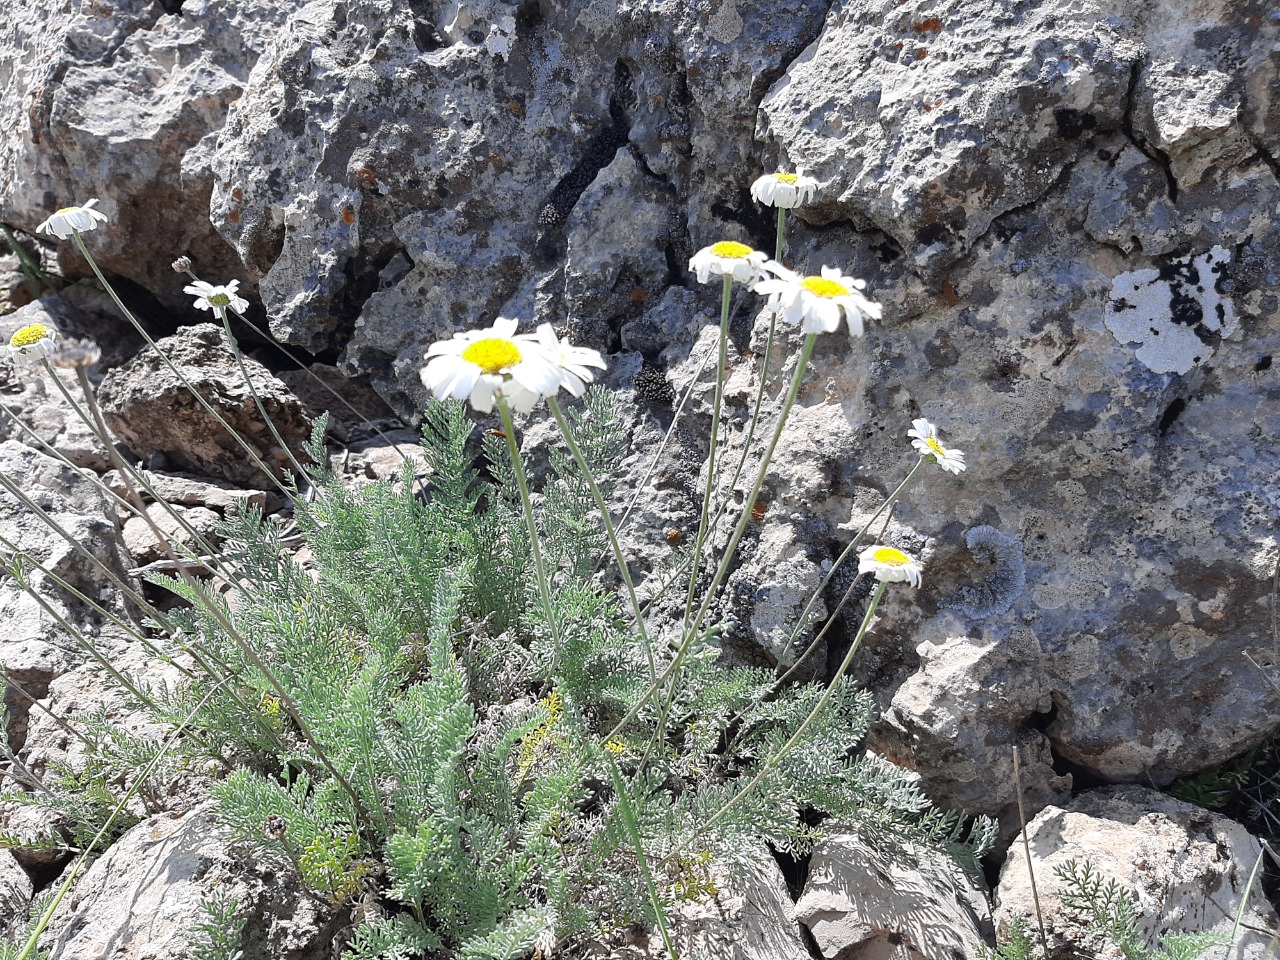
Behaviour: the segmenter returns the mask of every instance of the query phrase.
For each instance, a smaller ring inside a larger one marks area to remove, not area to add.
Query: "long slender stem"
[[[614,759],[610,755],[609,760],[610,771],[624,825],[636,852],[637,861],[660,934],[670,960],[680,960],[668,927],[662,902],[658,895],[649,864],[645,854],[636,816],[627,791],[627,787]]]
[[[260,414],[277,444],[287,457],[295,470],[295,485],[302,483],[307,476],[306,471],[282,437],[262,401],[250,375],[237,341],[232,332],[226,308],[218,308],[218,312],[223,323],[225,333],[241,374]]]
[[[515,437],[515,430],[509,406],[505,397],[498,395],[497,402],[508,449],[521,498],[530,544],[531,553],[534,563],[544,615],[552,635],[555,650],[559,653],[560,645],[559,630],[551,598],[550,583],[540,546],[539,536],[526,476]]]
[[[786,208],[780,207],[777,208],[776,227],[775,253],[774,260],[781,265],[784,251],[785,224],[786,216]]]
[[[635,490],[617,525],[619,532],[625,527],[635,507],[638,503],[649,481],[657,467],[660,456],[673,435],[685,407],[690,399],[705,366],[715,350],[710,348],[701,357],[679,402],[674,409],[672,421],[654,453],[645,473],[636,485]],[[597,564],[596,571],[603,560],[603,555]]]
[[[657,673],[653,649],[647,631],[644,617],[628,567],[611,518],[608,505],[577,443],[569,424],[563,414],[555,396],[548,398],[548,404],[564,439],[578,467],[594,498],[632,606],[638,632],[647,658],[651,682],[656,679]]]
[[[731,275],[727,274],[723,276],[717,371],[714,395],[707,464],[707,477],[698,530],[692,550],[692,562],[684,614],[684,624],[686,628],[693,613],[701,555],[709,532],[712,499],[716,485],[715,467],[724,389],[725,370],[727,363],[728,328],[733,280]]]
[[[1013,749],[1013,767],[1022,841],[1036,916],[1044,959],[1049,960],[1050,956],[1045,926],[1038,894],[1028,836],[1022,789],[1019,748],[1015,745]]]
[[[790,649],[802,630],[808,626],[810,613],[839,570],[849,558],[878,518],[891,509],[924,463],[924,458],[920,458],[909,473],[841,553],[816,589],[797,620],[787,642],[786,649]],[[809,646],[792,667],[777,680],[779,685],[793,675],[800,664],[816,647],[821,633]],[[834,612],[828,619],[828,623],[835,618]]]
[[[753,508],[764,482],[771,461],[799,391],[803,376],[816,342],[816,334],[808,334],[797,360],[797,365],[772,438],[760,465],[752,490],[746,501],[740,518],[697,615],[684,636],[672,662],[604,739],[612,739],[629,723],[634,719],[653,696],[680,669],[696,637],[702,621],[714,601],[716,592],[727,573],[737,546],[750,520]],[[671,688],[673,697],[677,685],[673,682]]]
[[[818,702],[810,712],[800,726],[779,751],[767,760],[746,787],[739,791],[701,826],[699,834],[710,830],[723,819],[726,814],[760,784],[764,779],[790,752],[826,706],[850,665],[867,631],[887,585],[881,582],[872,598],[859,630],[848,652]]]
[[[73,235],[76,244],[97,278],[122,314],[141,335],[205,411],[235,440],[249,458],[287,498],[296,493],[281,483],[271,468],[267,466],[248,443],[235,431],[209,402],[199,392],[181,370],[158,346],[156,342],[122,301],[99,267],[85,244],[79,231],[75,231]]]

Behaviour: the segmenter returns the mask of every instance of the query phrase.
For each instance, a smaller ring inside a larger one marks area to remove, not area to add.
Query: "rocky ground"
[[[1193,929],[1230,923],[1260,848],[1238,825],[1153,791],[1263,744],[1280,722],[1280,641],[1274,633],[1280,390],[1272,358],[1280,345],[1280,15],[1264,0],[1026,2],[618,0],[567,3],[199,0],[78,4],[41,0],[7,19],[0,45],[0,206],[5,223],[28,233],[55,208],[99,196],[111,226],[87,237],[95,256],[182,363],[275,466],[284,456],[262,429],[218,328],[202,326],[169,262],[188,254],[205,280],[239,279],[252,297],[251,314],[360,410],[336,412],[334,455],[353,483],[395,478],[412,448],[423,350],[432,339],[506,315],[549,319],[610,357],[609,385],[635,402],[625,493],[638,484],[682,390],[693,385],[691,429],[677,432],[645,490],[629,542],[640,573],[658,569],[695,521],[713,369],[704,363],[718,302],[683,269],[691,252],[725,236],[770,248],[773,222],[747,196],[750,180],[777,165],[816,176],[820,196],[793,220],[788,260],[865,276],[885,315],[861,340],[827,339],[818,350],[721,612],[739,625],[727,642],[735,657],[785,665],[795,660],[787,629],[835,556],[913,462],[903,437],[913,417],[930,417],[969,458],[963,478],[931,473],[907,493],[889,533],[926,559],[925,589],[889,602],[855,668],[885,709],[872,746],[915,771],[939,804],[1000,817],[1006,846],[1017,828],[1012,749],[1019,746],[1036,876],[1053,912],[1052,864],[1087,855],[1132,884],[1153,916]],[[1011,847],[993,902],[871,867],[853,837],[835,837],[816,854],[806,888],[790,893],[764,857],[760,885],[722,909],[770,931],[742,938],[737,956],[975,956],[977,944],[1027,906],[1020,850]],[[323,957],[333,933],[235,860],[201,809],[179,808],[137,826],[93,867],[59,915],[53,957],[181,955],[200,892],[225,883],[260,905],[262,956]],[[102,344],[103,399],[112,425],[194,527],[207,532],[236,505],[288,506],[224,439],[88,282],[34,299],[10,262],[4,334],[35,319]],[[77,469],[108,474],[107,455],[47,381],[3,374],[0,470],[87,547],[71,552],[11,494],[0,493],[0,533],[80,591],[129,612],[102,575],[164,562],[143,524],[123,523]],[[49,614],[8,580],[0,580],[9,787],[76,748],[54,719],[103,706],[106,687]],[[762,376],[776,399],[794,343],[766,362],[762,322],[746,298],[735,306],[728,392],[734,444]],[[255,378],[292,445],[330,399],[270,345],[242,330]],[[0,931],[62,868],[45,853],[0,853]],[[120,664],[145,672],[145,658],[62,586],[32,577],[56,614],[92,631]],[[1255,883],[1238,957],[1266,957],[1277,919]],[[50,269],[73,281],[88,271],[69,243],[42,248]],[[0,830],[34,834],[43,826],[34,807],[0,812]],[[714,917],[686,917],[686,936],[727,940]],[[1066,951],[1070,918],[1049,916],[1054,949]],[[849,640],[857,616],[832,631],[832,649]]]

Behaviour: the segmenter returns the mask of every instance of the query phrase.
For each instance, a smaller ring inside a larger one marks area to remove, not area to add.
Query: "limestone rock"
[[[99,616],[76,595],[76,591],[120,615],[125,612],[113,585],[124,578],[121,544],[114,524],[106,518],[106,504],[93,485],[53,459],[11,439],[0,444],[0,472],[85,551],[78,550],[7,490],[0,490],[0,546],[11,561],[21,554],[44,567],[48,574],[29,564],[24,575],[35,595],[21,588],[10,576],[0,580],[0,661],[10,685],[3,696],[8,720],[7,738],[10,749],[20,750],[25,742],[30,697],[44,697],[51,681],[88,658],[58,622],[58,618],[96,638],[107,657],[117,652],[122,641],[109,627],[99,631]]]
[[[692,253],[691,229],[701,246],[733,219],[755,220],[742,187],[761,77],[775,76],[817,31],[821,11],[798,0],[758,7],[727,2],[715,17],[670,2],[618,3],[608,0],[519,8],[473,1],[453,7],[458,17],[383,0],[320,0],[289,18],[270,54],[259,60],[217,146],[213,218],[261,281],[262,294],[277,333],[312,350],[346,341],[346,359],[406,415],[423,396],[415,377],[427,343],[458,328],[478,326],[521,305],[611,326],[631,318],[668,285],[666,275]],[[344,338],[331,305],[342,301],[359,314],[351,338]],[[621,204],[625,165],[635,162],[637,177],[627,188],[632,203]],[[621,222],[610,209],[630,210]],[[340,160],[330,146],[345,143]]]
[[[400,481],[407,462],[414,464],[414,475],[424,481],[428,475],[426,460],[421,447],[421,434],[417,431],[401,429],[391,431],[383,437],[376,436],[352,445],[345,456],[344,466],[347,473],[358,479],[370,481]]]
[[[31,880],[9,851],[4,850],[0,852],[0,938],[6,934],[19,932],[25,922],[33,890]]]
[[[686,901],[669,908],[668,918],[671,937],[680,957],[700,957],[709,960],[806,960],[809,956],[797,922],[791,915],[793,905],[781,872],[769,851],[761,846],[747,862],[731,864],[714,863],[693,867],[703,874],[699,879],[716,893],[704,901]],[[625,944],[595,940],[584,945],[582,952],[586,957],[614,960],[641,960],[668,955],[657,931],[624,931]]]
[[[1064,805],[1045,808],[1027,827],[1040,904],[1055,960],[1077,956],[1079,949],[1102,957],[1103,943],[1084,942],[1081,918],[1064,909],[1060,896],[1065,884],[1054,871],[1071,859],[1090,868],[1103,879],[1119,881],[1134,896],[1143,932],[1152,938],[1169,932],[1206,932],[1231,933],[1247,882],[1261,852],[1258,842],[1234,821],[1143,787],[1107,787],[1083,793]],[[1276,912],[1255,882],[1242,915],[1240,934],[1229,951],[1215,950],[1215,955],[1237,960],[1259,960],[1273,955],[1278,923]],[[1000,876],[996,914],[999,934],[1004,935],[1015,918],[1035,915],[1023,849],[1020,843],[1010,848]]]
[[[143,458],[162,453],[172,468],[206,474],[218,479],[251,485],[269,482],[233,437],[200,405],[176,373],[151,349],[104,378],[99,397],[109,426],[126,445]],[[287,453],[276,444],[243,378],[221,326],[201,323],[158,341],[156,346],[269,468],[278,472],[288,468]],[[300,402],[286,387],[255,360],[243,358],[259,399],[288,447],[298,455],[309,434],[309,425]]]
[[[203,506],[173,507],[173,514],[154,503],[146,507],[147,514],[168,543],[174,547],[184,546],[204,554],[206,545],[215,550],[219,542],[218,528],[221,518],[213,511]],[[148,522],[139,516],[130,516],[125,522],[122,532],[125,545],[137,566],[143,566],[156,561],[169,558],[169,551]]]
[[[698,956],[716,960],[805,960],[808,956],[798,925],[790,915],[793,906],[781,871],[767,849],[760,848],[750,865],[735,868],[715,867],[712,872],[718,892],[711,903],[681,905],[672,915],[673,939],[681,956]]]
[[[245,960],[320,960],[329,956],[332,932],[319,917],[317,907],[294,886],[261,865],[258,871],[237,869],[228,854],[228,835],[204,806],[184,815],[161,814],[136,825],[86,870],[55,915],[54,922],[40,943],[52,960],[102,960],[105,948],[112,960],[135,960],[188,956],[196,924],[205,919],[201,898],[218,890],[239,901],[249,922],[241,941]]]
[[[818,843],[813,852],[808,881],[793,913],[813,937],[822,956],[830,960],[871,960],[892,955],[914,960],[950,960],[980,956],[990,919],[983,896],[960,879],[947,876],[946,867],[935,863],[928,867],[886,857],[854,833],[834,831]]]
[[[188,475],[144,470],[141,474],[151,490],[146,489],[140,482],[134,481],[132,486],[144,500],[152,500],[151,492],[173,505],[207,508],[224,515],[242,512],[253,506],[268,511],[279,506],[279,495],[259,490],[245,489],[223,481],[212,481]],[[127,496],[128,488],[122,481],[118,471],[111,471],[103,476],[103,482],[120,496]]]
[[[292,5],[234,0],[188,0],[180,5],[131,0],[85,6],[42,0],[24,5],[0,48],[4,82],[0,87],[0,183],[0,203],[7,221],[30,231],[56,209],[96,198],[111,222],[86,236],[86,241],[104,269],[142,285],[171,307],[192,313],[191,298],[181,293],[184,281],[169,269],[176,256],[190,253],[207,279],[218,282],[247,276],[228,245],[217,234],[208,217],[209,155],[230,103],[241,94],[246,74]],[[78,272],[88,272],[70,241],[57,244],[65,265]]]

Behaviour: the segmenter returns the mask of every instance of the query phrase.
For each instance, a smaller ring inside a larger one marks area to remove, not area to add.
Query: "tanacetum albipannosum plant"
[[[188,720],[171,750],[216,758],[230,770],[213,788],[219,815],[241,842],[294,877],[325,910],[375,902],[354,924],[345,955],[363,960],[436,955],[467,960],[555,955],[584,939],[634,923],[653,924],[672,958],[679,956],[669,906],[715,888],[701,873],[711,861],[729,865],[760,858],[765,844],[802,855],[817,837],[812,811],[856,825],[869,842],[897,850],[904,841],[968,867],[991,837],[991,824],[980,820],[964,845],[965,821],[933,810],[907,775],[861,749],[873,702],[846,677],[888,584],[922,585],[921,563],[871,534],[927,461],[951,472],[964,461],[925,420],[912,425],[920,459],[832,568],[828,580],[860,548],[859,569],[876,584],[844,662],[825,685],[797,684],[771,670],[717,665],[713,610],[748,524],[819,336],[844,326],[855,339],[880,315],[863,282],[829,266],[807,275],[783,265],[785,212],[811,200],[818,184],[799,175],[779,174],[752,194],[780,211],[773,259],[737,239],[718,239],[689,261],[697,280],[720,285],[720,342],[700,524],[680,576],[685,609],[676,623],[648,622],[611,509],[612,477],[626,454],[627,411],[616,392],[592,386],[607,364],[598,351],[562,339],[550,323],[506,317],[431,345],[422,358],[421,380],[433,397],[423,409],[425,490],[409,465],[399,482],[350,487],[327,466],[322,424],[294,461],[294,518],[311,555],[307,571],[295,564],[275,527],[253,511],[227,520],[222,531],[231,598],[222,598],[178,561],[178,576],[156,578],[190,605],[158,620],[171,649],[198,652],[185,688],[157,698],[157,714]],[[793,327],[801,339],[790,381],[769,418],[758,390],[746,447],[759,426],[766,440],[741,503],[731,496],[749,460],[745,448],[730,471],[718,468],[729,318],[734,294],[760,299],[773,331]],[[206,284],[181,257],[175,265],[196,305],[229,325],[251,308],[236,283]],[[524,462],[517,417],[538,417],[544,403],[559,430],[536,474]],[[91,203],[51,216],[48,229],[76,243],[108,290],[80,235],[104,222]],[[624,589],[616,594],[591,576],[602,550],[612,557]],[[469,413],[499,418],[496,430],[478,431]],[[723,548],[712,549],[712,533],[727,516]],[[46,349],[31,332],[12,348]],[[805,630],[821,589],[795,629]]]

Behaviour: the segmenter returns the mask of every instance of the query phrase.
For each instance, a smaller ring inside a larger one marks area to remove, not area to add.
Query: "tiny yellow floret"
[[[10,347],[16,349],[32,346],[51,336],[51,330],[46,326],[39,323],[32,323],[22,327],[11,336]]]
[[[461,354],[462,359],[480,368],[484,373],[494,375],[502,372],[506,369],[521,362],[522,356],[519,347],[510,340],[492,337],[478,340],[466,348]]]
[[[722,241],[711,246],[712,253],[718,257],[741,259],[745,258],[753,252],[753,249],[744,244],[732,241]]]
[[[903,552],[891,547],[878,547],[873,554],[873,558],[876,562],[894,566],[903,566],[913,563],[913,560]]]
[[[930,436],[925,439],[925,442],[930,449],[939,457],[947,457],[947,452],[935,437]]]
[[[818,276],[806,277],[800,285],[816,296],[828,299],[832,299],[850,295],[850,290],[845,286],[835,281]]]
[[[776,173],[772,176],[778,181],[789,184],[796,184],[798,179],[797,174],[791,173]]]

